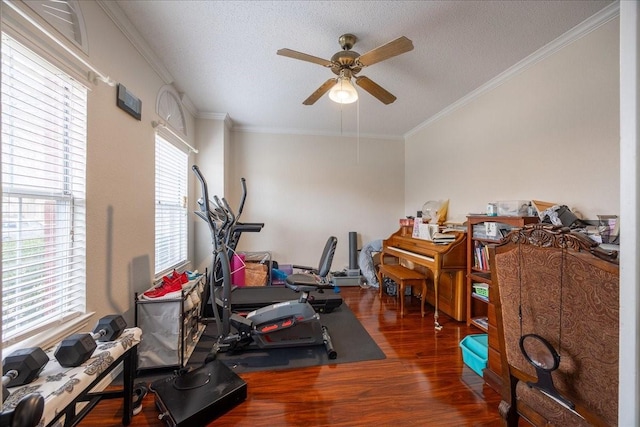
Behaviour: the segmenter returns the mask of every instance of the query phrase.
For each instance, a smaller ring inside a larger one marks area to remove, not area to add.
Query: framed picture
[[[117,106],[125,111],[138,120],[141,120],[141,100],[134,95],[122,84],[118,84],[117,89]]]

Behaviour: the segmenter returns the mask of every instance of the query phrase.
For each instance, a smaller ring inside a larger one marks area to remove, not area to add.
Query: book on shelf
[[[486,329],[488,329],[488,318],[486,317],[479,317],[473,319],[475,323],[482,327]]]
[[[489,259],[488,246],[481,243],[475,240],[474,245],[474,267],[478,269],[488,271],[489,269]]]
[[[488,301],[489,295],[489,285],[485,283],[484,283],[472,282],[473,292],[476,296]]]

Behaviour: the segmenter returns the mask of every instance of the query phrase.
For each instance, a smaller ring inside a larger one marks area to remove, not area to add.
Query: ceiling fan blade
[[[387,105],[393,103],[397,99],[394,95],[389,92],[367,77],[365,76],[356,76],[355,78],[358,85],[368,92],[373,96],[382,102]]]
[[[277,54],[283,56],[314,63],[327,67],[331,67],[333,65],[331,61],[314,56],[300,52],[285,48],[277,50]]]
[[[305,105],[312,105],[321,97],[335,85],[337,81],[337,78],[333,78],[328,80],[324,83],[306,99],[303,103]]]
[[[404,53],[413,50],[413,44],[411,40],[404,36],[402,36],[384,45],[378,47],[362,55],[355,61],[362,66],[368,66],[373,64]]]

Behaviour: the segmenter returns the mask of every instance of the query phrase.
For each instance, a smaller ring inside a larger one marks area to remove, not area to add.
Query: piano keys
[[[454,232],[455,238],[451,243],[436,243],[423,239],[413,238],[402,226],[399,230],[383,241],[383,245],[380,259],[383,264],[398,263],[406,267],[420,272],[427,277],[428,287],[426,301],[435,307],[436,325],[439,309],[457,321],[464,321],[466,314],[466,283],[465,279],[466,269],[466,232]]]

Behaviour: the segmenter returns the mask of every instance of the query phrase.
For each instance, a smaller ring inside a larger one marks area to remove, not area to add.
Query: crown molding
[[[573,28],[508,69],[498,75],[481,86],[434,115],[403,135],[405,139],[416,134],[416,133],[456,110],[468,104],[477,98],[489,92],[534,65],[559,51],[565,47],[600,27],[615,18],[619,16],[620,4],[616,1],[584,21]]]
[[[231,118],[228,113],[211,113],[201,112],[196,115],[196,119],[202,119],[224,121],[226,127],[235,132],[271,134],[296,135],[315,136],[341,137],[375,139],[405,141],[402,135],[360,134],[356,132],[334,132],[312,131],[300,129],[290,128],[253,127],[249,126],[235,126]]]
[[[219,121],[223,121],[225,126],[229,129],[234,129],[234,124],[231,118],[228,113],[203,113],[201,112],[196,115],[197,120],[198,119],[215,120]]]
[[[271,128],[249,127],[234,127],[232,131],[236,132],[270,134],[294,135],[315,136],[335,137],[368,139],[404,141],[404,137],[400,135],[365,134],[354,132],[335,132],[313,131],[289,128]]]
[[[170,84],[174,82],[174,78],[162,63],[162,62],[131,23],[122,10],[115,1],[103,0],[95,0],[98,4],[142,56],[152,68],[161,78],[165,84]]]

